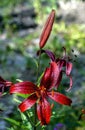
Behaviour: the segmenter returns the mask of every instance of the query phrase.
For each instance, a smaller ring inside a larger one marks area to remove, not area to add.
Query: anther
[[[82,114],[85,114],[85,109],[82,109]]]
[[[52,90],[52,96],[54,96],[54,90]]]
[[[52,110],[54,106],[54,105],[52,102],[51,107]]]

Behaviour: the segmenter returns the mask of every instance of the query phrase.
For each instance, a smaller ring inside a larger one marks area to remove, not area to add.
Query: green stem
[[[38,61],[38,65],[37,76],[37,80],[38,80],[40,68],[40,63],[41,55],[41,51],[40,49]]]
[[[37,117],[36,113],[37,109],[36,111],[37,107],[37,104],[35,102],[34,109],[34,124],[35,122],[34,130],[36,130],[36,124],[37,122],[36,117]],[[40,69],[40,63],[41,53],[41,49],[39,53],[38,64],[37,76],[37,80],[38,82],[38,78]]]
[[[34,126],[34,130],[36,130],[36,118],[37,114],[36,116],[36,110],[37,104],[35,102],[34,109],[34,113],[35,117],[34,115],[34,121],[35,125]]]
[[[26,114],[26,116],[30,122],[33,127],[34,125],[30,117],[30,116],[29,112],[24,113]]]

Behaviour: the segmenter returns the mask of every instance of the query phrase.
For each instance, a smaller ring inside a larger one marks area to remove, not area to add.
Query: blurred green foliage
[[[33,5],[33,0],[23,0],[25,1],[21,0],[1,0],[0,3],[0,5],[1,13],[5,15],[11,12],[16,6],[21,5],[25,3],[27,3],[28,8],[29,7],[32,7]]]

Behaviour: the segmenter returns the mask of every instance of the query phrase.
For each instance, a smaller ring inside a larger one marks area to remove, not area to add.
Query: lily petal
[[[19,110],[20,108],[21,112],[23,112],[32,107],[36,102],[38,98],[36,95],[37,94],[34,94],[32,95],[26,99],[19,105]]]
[[[15,93],[28,94],[30,94],[36,91],[37,90],[37,86],[31,82],[27,81],[23,82],[20,82],[15,84],[10,87],[10,94]]]
[[[51,62],[50,67],[46,69],[44,74],[41,80],[41,82],[40,86],[43,86],[47,88],[48,89],[49,89],[55,86],[56,85],[56,81],[60,73],[59,69],[56,63],[57,62]]]
[[[49,56],[47,57],[50,57],[51,60],[54,61],[56,60],[55,56],[53,52],[48,50],[41,50],[41,53],[45,53]]]
[[[3,85],[5,87],[11,86],[12,84],[12,82],[4,80],[0,75],[0,85],[2,86]]]
[[[72,68],[72,63],[71,62],[67,62],[66,65],[66,75],[70,75]]]
[[[56,81],[56,85],[55,85],[57,89],[62,79],[62,72],[61,70],[59,76]]]
[[[50,105],[46,99],[44,98],[42,102],[41,100],[37,106],[37,113],[38,117],[41,122],[42,125],[47,125],[50,121],[51,113],[51,109]]]
[[[59,62],[57,58],[56,61],[56,62],[58,66],[60,71],[61,71],[64,66],[66,65],[66,61],[64,60],[60,60]]]
[[[45,24],[43,31],[41,35],[39,44],[40,48],[43,48],[46,43],[46,42],[48,39],[51,32],[54,20],[55,16],[55,10],[52,10]]]
[[[6,81],[5,83],[6,87],[8,87],[12,85],[13,83],[9,81]]]
[[[72,88],[73,82],[72,78],[69,74],[68,76],[70,79],[70,87],[66,90],[67,92]]]
[[[38,50],[37,53],[38,57],[41,53],[43,53],[47,54],[49,58],[53,61],[56,61],[56,58],[53,52],[48,50],[45,50],[41,49],[43,50]]]
[[[72,102],[71,99],[62,94],[58,92],[55,92],[51,93],[53,92],[49,92],[47,93],[49,97],[60,104],[67,105],[69,105],[70,106]]]

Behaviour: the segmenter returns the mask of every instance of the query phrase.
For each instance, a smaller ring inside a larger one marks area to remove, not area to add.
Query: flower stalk
[[[37,118],[37,113],[36,115],[37,111],[37,104],[35,102],[34,109],[34,122],[35,126],[34,124],[34,130],[36,130]],[[39,73],[40,69],[40,65],[41,53],[41,48],[39,52],[38,63],[37,74],[36,78],[37,76],[36,81],[37,83],[38,81]]]

